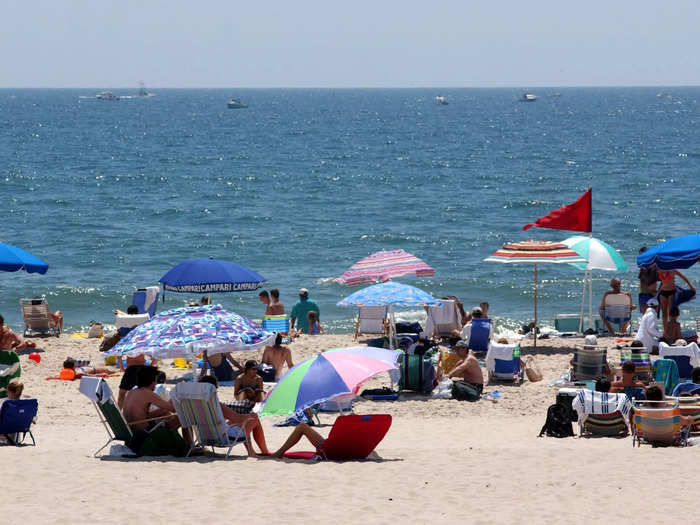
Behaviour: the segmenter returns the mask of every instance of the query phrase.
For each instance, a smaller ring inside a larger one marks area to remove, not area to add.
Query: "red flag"
[[[525,225],[522,229],[526,230],[533,226],[544,228],[578,231],[583,232],[592,232],[592,190],[590,187],[585,193],[574,202],[563,207],[552,211],[547,215],[539,218],[533,223]]]

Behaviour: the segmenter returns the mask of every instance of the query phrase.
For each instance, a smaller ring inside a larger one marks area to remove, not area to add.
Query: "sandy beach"
[[[160,458],[125,459],[108,457],[92,458],[92,454],[107,438],[91,403],[78,392],[78,382],[48,381],[43,378],[56,373],[67,356],[99,363],[98,341],[63,336],[36,340],[43,352],[40,365],[21,355],[26,395],[39,399],[39,417],[34,429],[37,447],[4,447],[0,450],[4,475],[2,514],[33,523],[118,523],[131,522],[176,523],[196,521],[222,523],[240,520],[249,523],[299,523],[313,520],[322,523],[446,523],[458,520],[474,523],[524,522],[569,523],[631,521],[642,492],[653,491],[654,501],[666,504],[645,506],[639,516],[656,523],[672,522],[690,511],[691,492],[680,490],[674,480],[693,479],[697,449],[632,448],[631,438],[537,438],[548,405],[554,401],[556,389],[546,386],[566,368],[575,339],[552,339],[538,343],[537,358],[545,379],[537,383],[524,382],[521,386],[497,385],[502,398],[496,403],[485,400],[474,403],[432,399],[410,394],[395,402],[357,401],[355,413],[390,413],[394,424],[376,451],[377,461],[312,463],[247,458],[242,446],[235,448],[231,460],[207,455],[190,459]],[[291,345],[295,363],[322,349],[353,344],[351,335],[302,336]],[[280,445],[291,430],[271,426],[278,418],[263,418],[267,441],[271,449]],[[326,434],[336,416],[322,413],[320,431]],[[221,400],[233,399],[232,387],[219,388]],[[376,378],[368,386],[388,384],[388,378]],[[162,363],[170,378],[182,373],[169,368]],[[619,359],[619,350],[610,349],[609,359]],[[119,376],[108,380],[116,392]],[[308,450],[310,446],[300,444],[295,449]],[[524,345],[523,356],[533,349]],[[601,339],[613,346],[613,339]]]

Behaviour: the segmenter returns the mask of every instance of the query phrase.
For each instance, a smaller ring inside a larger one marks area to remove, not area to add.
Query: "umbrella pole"
[[[594,326],[592,318],[592,271],[589,271],[589,278],[588,276],[589,282],[589,325],[592,330]]]
[[[579,328],[579,332],[581,333],[583,332],[584,318],[584,310],[586,290],[586,280],[587,270],[584,273],[584,278],[582,286],[582,294],[580,311]]]
[[[536,350],[537,342],[537,263],[534,266],[534,326],[533,330],[534,336],[534,347]]]

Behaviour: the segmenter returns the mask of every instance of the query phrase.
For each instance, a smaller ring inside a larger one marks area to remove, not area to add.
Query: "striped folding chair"
[[[581,388],[572,403],[572,409],[576,411],[578,418],[580,436],[623,437],[628,434],[627,422],[632,405],[628,397],[624,394],[618,394],[593,391]]]
[[[576,347],[574,351],[572,374],[572,380],[578,381],[585,380],[596,380],[600,379],[606,375],[607,355],[607,350],[603,347]]]
[[[181,382],[171,391],[171,399],[181,424],[183,428],[194,428],[195,438],[187,454],[188,457],[196,446],[210,446],[213,452],[215,447],[227,447],[226,457],[230,455],[231,450],[236,444],[245,442],[245,435],[240,427],[229,427],[224,418],[218,398],[215,387],[208,383],[197,383]]]
[[[648,353],[643,353],[621,352],[621,365],[628,361],[632,361],[635,366],[635,373],[634,378],[647,384],[652,378],[651,370],[652,366],[650,356]]]
[[[669,399],[662,401],[634,401],[634,416],[633,447],[636,441],[638,447],[642,442],[658,446],[680,445],[684,447],[687,443],[687,437],[681,431],[680,420],[681,412],[678,401],[674,399]]]
[[[694,431],[700,430],[700,398],[693,396],[694,397],[681,396],[676,398],[666,398],[669,399],[675,399],[678,401],[681,415],[692,418],[693,422],[692,429]]]

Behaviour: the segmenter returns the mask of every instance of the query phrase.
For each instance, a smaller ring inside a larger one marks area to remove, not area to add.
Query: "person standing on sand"
[[[311,311],[315,311],[320,316],[320,311],[316,302],[308,298],[310,292],[305,288],[301,288],[299,291],[299,299],[293,306],[290,317],[291,323],[291,331],[294,332],[295,326],[300,333],[308,333],[309,331],[307,315]]]
[[[657,295],[657,289],[658,275],[656,265],[648,268],[640,268],[638,275],[640,285],[638,299],[640,311],[642,307],[648,300]],[[641,247],[638,254],[644,253],[647,249],[647,247]]]
[[[681,273],[677,270],[667,270],[669,271],[657,270],[658,276],[661,283],[659,289],[658,299],[662,315],[662,326],[664,330],[668,322],[670,309],[673,304],[674,297],[676,292],[675,277],[678,276],[687,283],[691,291],[695,293],[695,289],[689,280]]]
[[[647,353],[653,353],[654,349],[658,349],[657,345],[659,339],[664,334],[658,329],[657,320],[657,315],[659,304],[656,298],[652,298],[646,302],[643,308],[643,315],[640,321],[638,330],[634,337],[634,341],[641,341]]]

